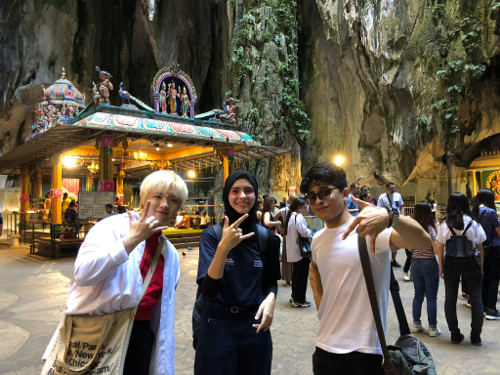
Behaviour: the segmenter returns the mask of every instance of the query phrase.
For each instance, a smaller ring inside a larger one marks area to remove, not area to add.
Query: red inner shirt
[[[161,297],[162,293],[164,268],[164,258],[162,254],[160,255],[157,266],[147,290],[138,307],[135,320],[152,320],[152,313]],[[140,266],[140,270],[143,282],[150,267],[157,249],[160,234],[159,232],[152,235],[147,239],[144,254]]]

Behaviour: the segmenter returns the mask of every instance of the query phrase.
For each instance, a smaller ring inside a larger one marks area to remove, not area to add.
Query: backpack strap
[[[220,242],[222,238],[222,226],[219,224],[217,224],[213,226],[213,228],[215,232],[218,242]]]
[[[448,227],[451,233],[452,233],[452,237],[455,236],[456,236],[456,232],[454,230],[452,226],[448,225],[448,223],[445,224],[448,226]]]
[[[466,235],[467,230],[470,229],[470,228],[472,225],[474,221],[475,220],[471,220],[463,232],[462,235]]]

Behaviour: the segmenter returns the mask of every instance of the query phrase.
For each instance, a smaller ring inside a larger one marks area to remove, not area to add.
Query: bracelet
[[[392,209],[389,208],[385,206],[384,207],[387,211],[389,215],[389,223],[387,227],[388,228],[390,228],[392,226],[394,219],[394,214],[392,210]]]

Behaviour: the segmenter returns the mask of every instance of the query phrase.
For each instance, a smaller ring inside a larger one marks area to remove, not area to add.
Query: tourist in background
[[[112,216],[116,215],[116,212],[114,212],[113,207],[113,205],[111,204],[106,204],[105,206],[106,214],[107,212],[108,216]]]
[[[122,214],[127,212],[124,206],[119,204],[116,206],[115,207],[115,213],[118,214]]]
[[[369,203],[375,206],[377,206],[378,201],[370,192],[370,188],[368,186],[364,186],[361,188],[361,192],[368,193],[370,197],[370,201]]]
[[[236,171],[229,175],[224,185],[223,196],[225,214],[222,238],[219,239],[214,227],[206,228],[201,235],[197,280],[206,302],[200,324],[195,356],[194,375],[216,374],[237,375],[243,374],[256,375],[269,375],[271,371],[272,354],[273,350],[270,329],[273,319],[277,290],[277,281],[280,277],[279,260],[279,238],[268,232],[267,249],[260,249],[258,236],[260,231],[254,219],[257,206],[258,185],[253,175],[244,171]]]
[[[207,214],[207,211],[205,210],[203,210],[200,224],[200,229],[204,229],[210,226],[210,218]]]
[[[264,200],[263,205],[262,218],[260,224],[270,229],[274,232],[275,234],[277,230],[281,232],[281,222],[275,220],[273,213],[275,209],[277,201],[272,197],[267,196]]]
[[[274,216],[275,220],[279,220],[283,223],[282,226],[282,235],[283,239],[282,243],[281,260],[281,279],[285,281],[285,285],[288,287],[292,285],[292,278],[293,264],[288,259],[288,255],[286,241],[286,234],[284,222],[289,211],[289,207],[280,208],[279,212]],[[296,197],[296,195],[290,195],[288,200],[291,204]]]
[[[396,185],[392,182],[388,182],[386,185],[386,192],[380,195],[377,205],[379,207],[384,207],[393,208],[399,210],[401,216],[405,215],[404,214],[404,204],[402,198],[400,194],[396,192]],[[402,266],[396,261],[397,251],[392,253],[391,259],[391,263],[392,267],[400,268]]]
[[[352,216],[356,217],[359,213],[360,211],[359,206],[354,203],[352,199],[352,196],[357,197],[360,191],[359,184],[357,183],[352,183],[350,186],[350,190],[347,201],[347,207]]]
[[[467,198],[464,194],[456,192],[450,195],[447,205],[446,217],[441,222],[439,226],[438,243],[435,248],[439,263],[440,273],[445,283],[445,314],[448,327],[451,333],[451,343],[458,344],[463,341],[464,336],[459,330],[456,308],[460,277],[463,273],[466,277],[469,297],[472,309],[472,318],[470,339],[472,344],[477,346],[481,345],[481,334],[483,322],[482,283],[482,267],[484,255],[482,243],[486,240],[486,236],[481,226],[472,219]],[[446,246],[447,242],[452,236],[451,227],[457,235],[465,235],[479,253],[473,259],[475,263],[470,266],[468,272],[458,272],[447,266],[446,262],[443,263],[443,254],[446,254]]]
[[[66,191],[63,195],[61,205],[62,203],[62,213],[65,213],[71,201],[72,200],[68,197],[68,193]]]
[[[500,224],[496,210],[495,201],[495,194],[489,189],[481,189],[475,198],[472,209],[472,217],[479,222],[484,231],[486,236],[486,240],[483,244],[484,252],[483,279],[482,290],[482,298],[487,320],[496,320],[500,319],[500,313],[496,308],[496,304],[498,296],[498,290],[500,278]]]
[[[76,224],[78,221],[78,212],[76,209],[76,204],[74,201],[70,201],[68,209],[63,213],[63,219],[65,223],[70,225],[72,224]]]
[[[433,247],[438,246],[437,237],[436,224],[429,204],[425,202],[419,202],[415,207],[412,218],[418,222],[429,234],[434,246],[423,250],[412,250],[411,255],[411,264],[414,287],[415,292],[412,306],[413,318],[413,324],[411,329],[413,333],[424,332],[425,326],[421,324],[422,305],[425,297],[427,301],[427,314],[429,325],[429,336],[435,337],[441,334],[441,330],[437,326],[437,295],[439,284],[439,265],[436,259]]]
[[[302,197],[297,197],[292,202],[285,219],[284,228],[286,238],[287,260],[293,264],[292,277],[292,295],[290,300],[293,308],[307,308],[312,305],[306,299],[307,284],[309,272],[309,268],[311,259],[306,257],[302,257],[299,245],[299,236],[309,239],[312,235],[312,231],[307,228],[307,224],[303,215],[307,211],[308,207],[307,202]]]

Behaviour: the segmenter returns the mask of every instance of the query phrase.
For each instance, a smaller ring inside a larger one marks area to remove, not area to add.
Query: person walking
[[[288,288],[292,285],[292,281],[293,265],[288,259],[286,236],[284,222],[289,211],[289,206],[280,209],[274,217],[275,221],[276,220],[280,219],[283,224],[282,231],[282,235],[283,239],[282,243],[281,262],[281,278],[285,283]],[[291,204],[296,197],[296,195],[291,194],[288,200]]]
[[[75,263],[74,283],[69,293],[65,314],[72,315],[103,315],[117,312],[137,307],[124,366],[124,375],[173,374],[175,366],[174,322],[175,291],[179,278],[179,255],[174,246],[161,235],[170,220],[174,219],[178,210],[189,195],[184,181],[172,171],[157,171],[147,176],[142,183],[140,191],[141,215],[134,212],[113,216],[96,224],[88,233],[78,253]],[[141,301],[140,297],[144,280],[150,268],[160,241],[163,245],[158,262],[148,288]],[[44,355],[44,360],[52,351],[53,339]]]
[[[275,234],[276,230],[281,231],[281,222],[275,220],[273,214],[274,211],[277,204],[277,201],[272,197],[267,196],[264,200],[263,205],[262,218],[259,224],[271,229]]]
[[[433,247],[438,246],[436,226],[430,205],[425,202],[419,202],[415,207],[412,218],[420,224],[429,234],[434,246],[423,250],[411,250],[411,263],[414,287],[415,292],[412,306],[413,320],[411,331],[414,333],[424,332],[425,326],[421,324],[422,305],[425,297],[427,301],[427,313],[429,325],[429,336],[435,337],[441,334],[441,330],[437,326],[437,295],[439,284],[439,265],[436,259]]]
[[[456,308],[460,277],[464,274],[467,281],[469,299],[470,297],[472,319],[470,339],[472,344],[476,346],[482,346],[480,337],[483,323],[482,282],[482,267],[484,256],[482,243],[487,239],[482,227],[472,219],[467,198],[464,194],[457,192],[450,195],[447,204],[446,215],[439,225],[438,242],[436,248],[441,276],[444,280],[445,286],[445,316],[451,335],[451,343],[458,344],[464,340],[464,336],[459,330]],[[454,242],[451,237],[466,236],[466,243],[462,246],[469,246],[479,253],[469,258],[454,258],[444,254],[453,253]],[[456,260],[468,262],[466,267],[461,267]]]
[[[386,185],[386,192],[380,195],[377,205],[379,207],[387,207],[391,209],[393,208],[399,210],[400,216],[404,216],[404,204],[402,198],[400,194],[396,192],[396,187],[394,182],[388,182]],[[397,251],[394,251],[391,256],[391,266],[394,267],[399,268],[402,266],[396,261]]]
[[[299,237],[308,238],[312,236],[312,232],[307,228],[307,224],[303,215],[307,211],[308,207],[307,202],[302,197],[297,197],[291,202],[290,209],[285,218],[284,229],[286,240],[287,258],[289,262],[293,263],[292,276],[292,295],[290,300],[293,308],[307,308],[312,305],[306,299],[307,284],[309,273],[310,258],[302,257],[299,245]]]
[[[500,224],[496,210],[495,203],[495,194],[489,189],[481,189],[475,198],[472,210],[472,217],[479,222],[485,233],[487,240],[483,243],[484,255],[482,294],[482,299],[486,314],[485,317],[489,320],[496,320],[500,319],[500,313],[496,308],[497,297],[500,278]]]
[[[356,217],[359,214],[360,210],[359,206],[354,203],[352,199],[353,196],[357,198],[360,191],[359,184],[357,183],[352,183],[350,186],[350,190],[347,201],[347,207],[352,216]]]
[[[223,197],[225,213],[224,224],[220,240],[213,226],[205,229],[201,235],[197,281],[206,302],[200,322],[194,365],[194,375],[267,375],[271,374],[272,350],[272,340],[270,330],[273,319],[277,290],[277,282],[280,278],[279,257],[280,239],[267,229],[267,249],[260,248],[258,235],[260,231],[256,223],[255,215],[257,208],[258,185],[253,175],[244,171],[236,171],[229,175],[223,188]]]

